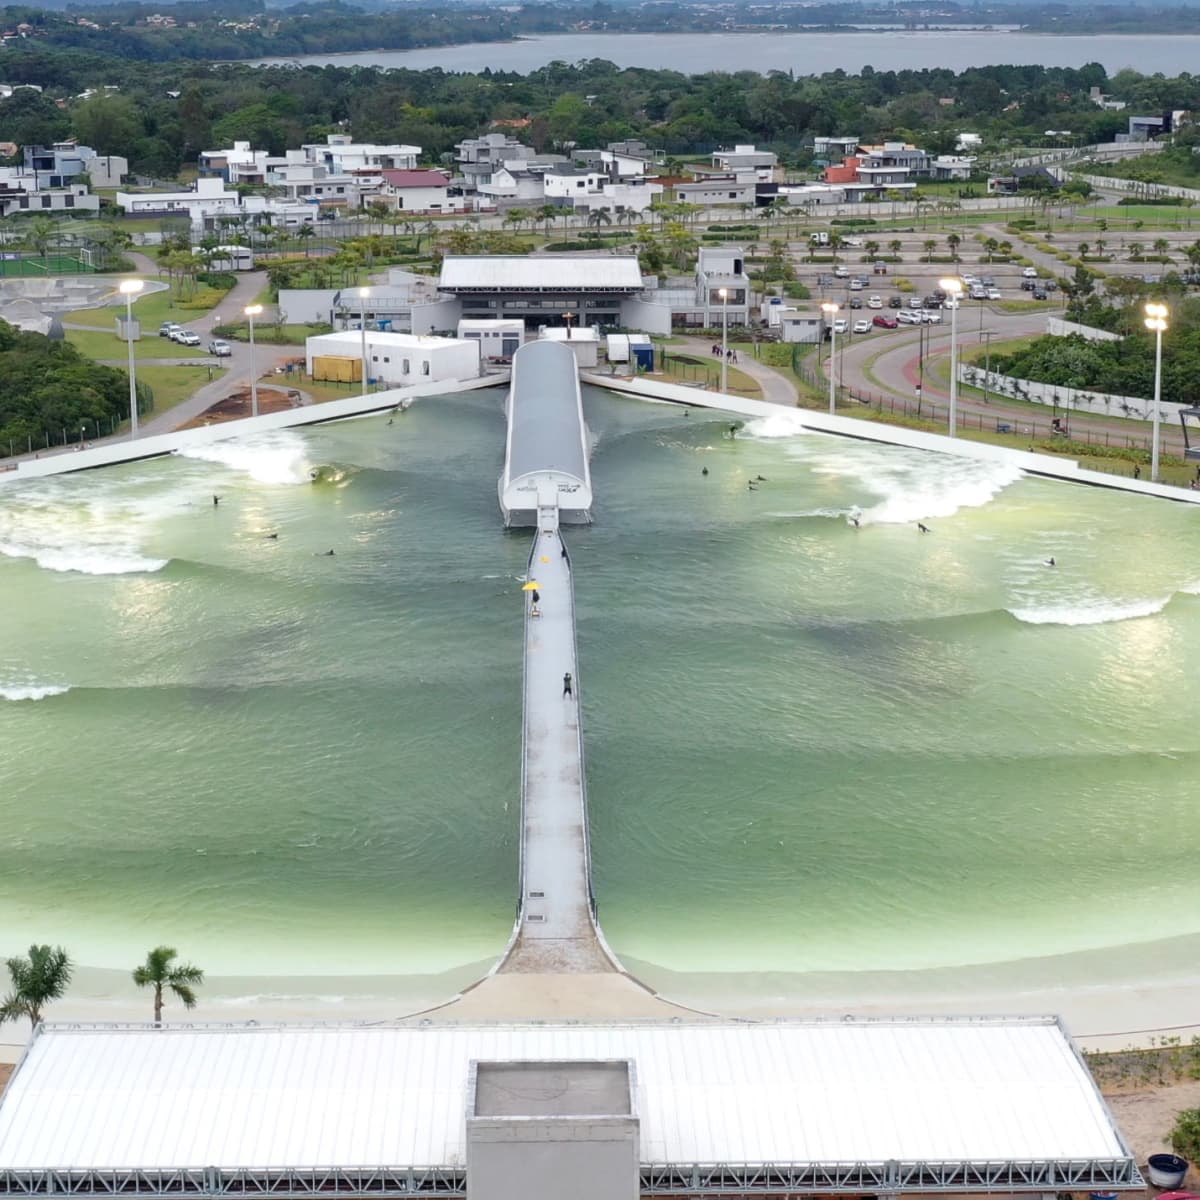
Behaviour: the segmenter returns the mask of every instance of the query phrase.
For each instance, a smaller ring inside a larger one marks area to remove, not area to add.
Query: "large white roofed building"
[[[857,1019],[754,1023],[480,1026],[42,1026],[0,1102],[0,1194],[62,1195],[309,1194],[484,1195],[468,1173],[473,1122],[481,1113],[474,1077],[480,1064],[527,1063],[563,1081],[561,1095],[570,1096],[573,1064],[617,1064],[622,1077],[605,1085],[616,1117],[636,1123],[637,1188],[643,1196],[971,1193],[1015,1194],[1141,1188],[1137,1168],[1071,1041],[1054,1019]],[[543,1116],[554,1087],[507,1095],[504,1112],[482,1113],[488,1120]],[[583,1119],[569,1108],[551,1116]]]

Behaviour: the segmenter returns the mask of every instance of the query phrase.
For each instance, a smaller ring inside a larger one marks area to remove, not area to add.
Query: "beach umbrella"
[[[522,590],[525,591],[534,591],[542,586],[536,581],[529,581],[523,585]]]

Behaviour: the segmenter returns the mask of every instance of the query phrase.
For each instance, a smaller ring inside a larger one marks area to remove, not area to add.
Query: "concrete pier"
[[[597,930],[592,889],[574,603],[570,561],[558,528],[557,509],[552,505],[542,508],[529,560],[528,579],[538,584],[537,591],[525,591],[525,608],[520,891],[517,919],[509,949],[498,969],[502,972],[603,972],[618,969]]]

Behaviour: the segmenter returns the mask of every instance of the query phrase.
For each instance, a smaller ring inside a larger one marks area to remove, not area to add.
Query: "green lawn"
[[[114,332],[66,329],[66,339],[90,359],[124,362],[128,356],[125,341],[118,339]],[[167,338],[159,338],[156,327],[152,330],[143,328],[143,337],[134,343],[135,359],[139,361],[161,359],[202,357],[206,355],[205,345],[189,347],[181,345]]]
[[[144,381],[153,389],[155,401],[153,415],[158,416],[188,398],[203,385],[209,382],[209,368],[196,366],[159,366],[139,368],[137,374],[139,382]],[[213,378],[219,368],[213,368]]]
[[[156,336],[159,325],[165,321],[174,321],[182,325],[186,325],[206,315],[226,294],[213,288],[202,287],[197,289],[194,297],[182,304],[172,289],[146,295],[135,301],[133,307],[135,318],[141,322],[143,336]],[[123,305],[101,308],[84,309],[62,314],[65,324],[85,325],[99,329],[113,329],[116,316],[123,311]]]

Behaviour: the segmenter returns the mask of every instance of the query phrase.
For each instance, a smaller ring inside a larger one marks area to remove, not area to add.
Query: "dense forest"
[[[245,139],[274,153],[346,129],[358,139],[419,144],[430,162],[444,161],[457,141],[481,133],[497,120],[529,119],[517,134],[539,149],[593,145],[635,136],[673,156],[706,152],[717,146],[749,141],[774,149],[793,168],[807,165],[813,135],[852,133],[864,139],[909,138],[937,152],[949,151],[962,129],[981,133],[990,148],[1043,143],[1046,128],[1067,128],[1084,140],[1107,140],[1126,127],[1125,114],[1102,111],[1087,99],[1088,88],[1097,86],[1141,112],[1200,108],[1200,77],[1163,78],[1122,71],[1110,79],[1098,63],[1076,69],[1006,66],[952,70],[832,72],[809,77],[747,72],[688,75],[673,70],[621,69],[606,60],[553,64],[527,75],[486,71],[472,74],[351,67],[259,68],[234,64],[132,62],[70,50],[53,50],[34,41],[3,51],[5,82],[39,84],[45,91],[20,90],[0,104],[0,135],[19,144],[37,144],[73,135],[102,153],[124,154],[138,174],[167,180],[195,161],[198,152]],[[121,91],[80,100],[82,91],[116,84]]]

